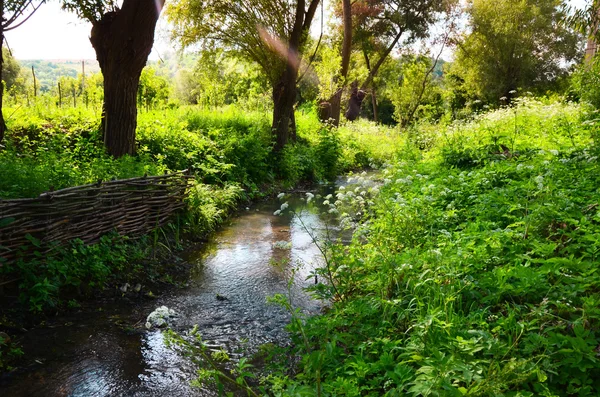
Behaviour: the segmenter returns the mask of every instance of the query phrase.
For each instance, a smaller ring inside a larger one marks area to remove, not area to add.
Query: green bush
[[[334,180],[339,175],[340,171],[339,161],[342,153],[342,146],[341,141],[335,130],[331,128],[324,128],[320,131],[318,143],[315,148],[316,161],[318,165],[318,176],[322,179],[330,181]]]
[[[598,57],[594,57],[589,63],[585,63],[579,66],[575,73],[571,77],[571,89],[577,98],[592,105],[596,109],[600,109],[600,62]]]
[[[528,102],[486,114],[475,121],[442,129],[431,150],[420,157],[406,156],[381,172],[385,181],[380,194],[363,213],[362,224],[356,229],[352,243],[346,246],[327,246],[330,278],[320,288],[336,299],[325,315],[312,317],[292,326],[294,342],[288,355],[301,354],[295,379],[284,381],[290,392],[303,387],[323,395],[350,396],[379,395],[391,396],[410,395],[594,396],[600,394],[600,362],[597,357],[600,340],[600,273],[597,265],[600,254],[600,216],[599,207],[600,165],[596,150],[590,146],[593,126],[581,123],[582,109],[572,104]],[[501,142],[510,148],[511,155],[493,156],[494,147]],[[338,191],[337,199],[363,201],[345,190]]]

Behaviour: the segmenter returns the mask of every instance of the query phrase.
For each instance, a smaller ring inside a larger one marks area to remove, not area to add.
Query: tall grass
[[[365,211],[351,245],[336,247],[330,257],[338,297],[326,315],[310,318],[303,326],[302,334],[294,333],[297,342],[291,350],[302,357],[294,380],[274,376],[274,383],[283,381],[291,391],[304,387],[317,394],[314,384],[320,383],[323,395],[348,396],[378,395],[449,396],[561,396],[566,395],[595,396],[600,393],[600,362],[598,358],[600,319],[600,275],[597,264],[600,258],[600,166],[593,138],[597,125],[579,105],[525,100],[513,107],[484,114],[472,121],[431,130],[430,125],[412,132],[412,145],[423,143],[419,133],[427,134],[428,147],[416,157],[413,150],[403,150],[396,162],[383,171],[385,181],[378,198]],[[358,199],[346,189],[337,193],[339,212],[348,212],[346,202]],[[307,349],[304,340],[312,341]]]

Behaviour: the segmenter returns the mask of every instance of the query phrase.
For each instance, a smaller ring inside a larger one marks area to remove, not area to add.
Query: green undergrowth
[[[571,104],[528,102],[480,116],[474,121],[444,128],[416,130],[412,140],[416,147],[427,137],[427,151],[407,150],[393,166],[383,171],[384,184],[369,210],[365,214],[350,246],[332,245],[329,257],[329,287],[320,293],[335,300],[326,314],[290,324],[295,345],[284,357],[295,354],[302,356],[294,377],[273,375],[267,382],[281,395],[364,396],[594,396],[600,395],[600,176],[599,151],[594,139],[600,125],[579,106]]]
[[[298,142],[291,144],[281,153],[274,153],[269,116],[263,113],[244,113],[232,106],[211,112],[188,107],[140,113],[138,119],[136,155],[114,159],[106,154],[98,131],[99,111],[89,108],[64,108],[35,106],[5,109],[9,130],[0,149],[0,199],[34,197],[46,191],[107,180],[155,175],[188,169],[194,177],[190,184],[186,210],[173,223],[157,230],[146,238],[133,241],[117,236],[105,237],[100,243],[87,246],[76,240],[66,247],[53,249],[51,256],[44,254],[48,247],[37,247],[35,239],[21,249],[24,253],[39,252],[38,257],[25,256],[14,265],[0,265],[0,278],[20,280],[18,296],[33,311],[64,305],[63,292],[76,292],[78,296],[89,296],[95,291],[138,276],[138,263],[149,266],[148,258],[162,249],[166,256],[182,246],[181,242],[204,238],[218,227],[241,202],[262,197],[282,187],[290,188],[301,182],[315,182],[334,178],[341,172],[374,164],[381,164],[393,157],[400,141],[399,133],[371,125],[365,130],[354,127],[341,128],[336,131],[322,126],[313,112],[298,113]],[[391,144],[381,149],[382,138]]]

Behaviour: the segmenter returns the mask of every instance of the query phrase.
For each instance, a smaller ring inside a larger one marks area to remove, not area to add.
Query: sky
[[[97,59],[94,50],[89,40],[91,29],[91,24],[81,20],[73,13],[61,10],[59,2],[49,2],[42,5],[34,15],[21,26],[6,33],[6,40],[15,58],[24,60],[31,59]],[[165,21],[160,18],[155,45],[149,59],[158,59],[160,54],[169,50],[170,46],[166,38]]]
[[[61,10],[59,2],[49,2],[41,6],[32,17],[21,26],[14,30],[6,33],[7,42],[14,56],[18,59],[96,59],[95,53],[89,39],[91,24],[78,19],[75,14]],[[175,50],[167,38],[166,23],[162,16],[159,20],[154,47],[149,59],[156,60],[164,53]],[[569,3],[579,7],[584,5],[586,0],[570,0]],[[315,35],[315,26],[318,26],[320,32],[320,21],[316,20],[312,30]],[[327,6],[328,0],[324,0]],[[447,58],[446,53],[443,58]]]

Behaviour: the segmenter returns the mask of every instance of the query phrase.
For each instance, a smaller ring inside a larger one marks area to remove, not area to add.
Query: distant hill
[[[87,75],[101,71],[96,60],[66,60],[57,59],[55,60],[20,60],[18,61],[22,68],[24,73],[31,77],[31,67],[33,66],[35,71],[36,79],[40,88],[40,92],[45,92],[56,86],[58,81],[61,76],[77,77],[82,71],[82,61],[84,62],[86,76]]]
[[[84,60],[62,59],[54,59],[50,60],[18,60],[24,74],[29,81],[32,78],[31,69],[33,65],[40,92],[46,92],[57,86],[57,82],[61,76],[67,76],[75,78],[82,72],[82,60],[85,64],[85,72],[87,76],[93,73],[100,72],[98,61],[89,59]],[[154,68],[157,74],[170,78],[174,77],[178,70],[182,68],[193,69],[199,57],[195,54],[186,54],[179,56],[175,54],[166,53],[161,60],[152,60],[147,62],[147,66]]]

